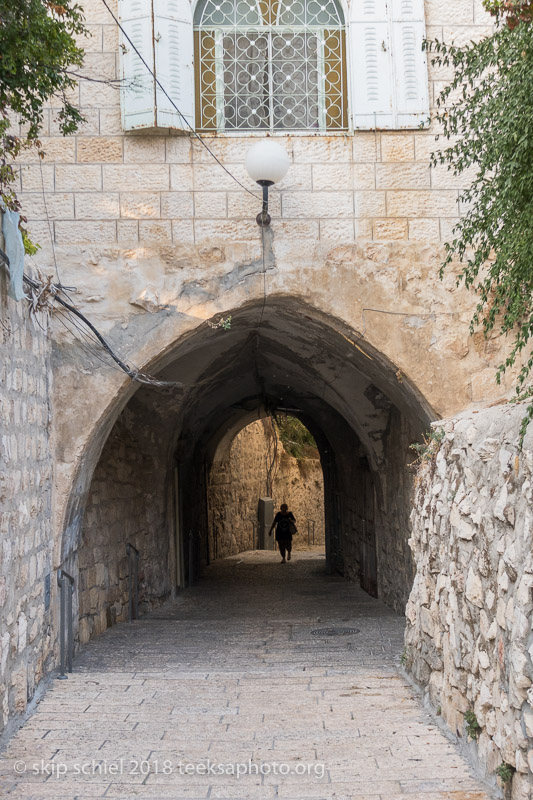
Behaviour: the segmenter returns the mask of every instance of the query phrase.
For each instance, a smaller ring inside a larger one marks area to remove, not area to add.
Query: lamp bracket
[[[262,227],[266,227],[270,225],[271,220],[271,216],[268,212],[268,188],[273,185],[274,181],[262,180],[258,180],[257,183],[262,187],[263,191],[263,201],[262,208],[261,212],[257,215],[256,220],[258,225]]]

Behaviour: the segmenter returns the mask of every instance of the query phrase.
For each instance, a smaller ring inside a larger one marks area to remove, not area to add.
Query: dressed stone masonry
[[[53,596],[51,569],[53,540],[52,523],[52,456],[50,442],[51,341],[45,315],[29,316],[25,304],[16,302],[7,296],[7,277],[3,266],[0,270],[0,346],[2,354],[0,365],[0,731],[13,713],[23,713],[42,677],[53,667],[52,602],[46,599],[46,587],[50,581],[50,592]],[[0,247],[5,247],[0,233]]]
[[[418,569],[407,607],[406,654],[408,668],[417,681],[425,686],[430,703],[439,708],[446,723],[461,736],[466,736],[465,713],[472,710],[481,728],[477,741],[477,753],[481,762],[492,772],[505,762],[516,769],[512,783],[512,798],[530,798],[533,767],[533,644],[532,623],[533,601],[533,431],[529,428],[523,448],[519,451],[519,431],[525,405],[505,405],[462,414],[434,425],[435,431],[442,427],[446,433],[435,454],[419,469],[410,542]]]

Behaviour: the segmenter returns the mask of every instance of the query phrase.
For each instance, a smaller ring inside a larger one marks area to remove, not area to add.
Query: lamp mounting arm
[[[262,227],[266,227],[270,225],[271,217],[268,211],[268,187],[273,185],[274,181],[262,180],[258,180],[257,182],[262,188],[263,193],[262,204],[262,209],[256,218],[257,224]]]

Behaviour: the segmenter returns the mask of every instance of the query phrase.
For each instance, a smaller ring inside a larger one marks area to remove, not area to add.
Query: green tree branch
[[[442,127],[443,137],[450,144],[432,154],[432,165],[446,164],[455,176],[471,170],[475,175],[468,188],[462,192],[461,201],[467,210],[453,230],[453,240],[446,243],[446,256],[440,274],[457,258],[462,264],[458,281],[477,293],[479,298],[470,329],[481,324],[486,336],[495,329],[502,335],[511,335],[513,339],[509,355],[495,372],[498,383],[507,369],[514,366],[525,349],[529,353],[521,364],[516,385],[517,400],[532,397],[531,372],[533,365],[530,340],[533,332],[533,103],[533,27],[524,20],[515,25],[500,23],[494,33],[480,41],[458,47],[436,40],[426,43],[433,65],[453,67],[454,77],[438,98],[436,120]],[[528,423],[533,417],[533,402],[528,407],[521,431],[522,441]]]
[[[59,127],[64,136],[76,131],[83,118],[79,110],[68,98],[68,94],[78,83],[71,70],[83,64],[84,51],[77,43],[78,38],[88,35],[80,5],[67,0],[0,0],[0,197],[9,208],[18,211],[20,207],[15,188],[16,175],[13,163],[23,150],[36,147],[42,157],[39,138],[42,127],[44,106],[53,96],[57,99]],[[24,132],[18,133],[20,123]]]

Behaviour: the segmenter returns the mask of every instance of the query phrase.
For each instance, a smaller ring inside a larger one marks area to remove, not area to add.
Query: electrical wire
[[[74,306],[58,295],[65,290],[61,285],[54,285],[49,278],[47,283],[35,280],[24,274],[23,280],[37,295],[29,296],[28,300],[34,304],[34,310],[39,308],[39,302],[43,295],[60,304],[63,319],[58,318],[61,323],[78,340],[85,351],[105,365],[125,372],[131,379],[141,383],[158,387],[169,387],[185,389],[186,385],[181,382],[160,380],[142,371],[136,366],[127,365],[115,352],[93,324]],[[427,312],[422,314],[416,311],[402,312],[366,307],[362,309],[363,330],[356,341],[363,339],[366,333],[366,323],[365,312],[370,312],[400,316],[416,316],[429,318],[433,316],[454,316],[457,312]],[[254,370],[261,389],[262,383],[257,356],[259,333],[256,331],[246,338],[234,357],[236,361],[249,344],[253,345]],[[333,389],[333,384],[340,378],[341,369],[331,382],[322,378],[323,384],[322,399],[324,399],[326,386]],[[195,389],[202,385],[210,384],[216,376],[210,375],[208,379],[200,380],[193,385]],[[66,318],[82,337],[81,341],[65,323]],[[9,269],[9,258],[0,248],[0,257]],[[266,282],[264,282],[263,312],[266,302]],[[263,272],[266,281],[266,263]],[[86,330],[79,325],[78,320],[85,326]],[[111,363],[105,360],[106,356],[111,359]],[[99,352],[96,347],[103,348]],[[264,242],[264,233],[261,240]]]
[[[110,7],[107,0],[101,0],[122,34],[163,93],[194,136],[203,146],[220,167],[245,191],[259,201],[262,199],[249,189],[226,167],[209,147],[202,137],[198,133],[178,107],[158,78],[125,31],[119,20]]]
[[[65,294],[65,288],[58,284],[54,284],[50,278],[45,282],[33,279],[24,272],[23,281],[32,291],[26,296],[35,311],[43,308],[54,309],[57,319],[70,334],[75,338],[86,353],[100,361],[104,366],[125,372],[131,379],[137,382],[159,388],[197,389],[202,386],[212,384],[215,379],[224,373],[225,367],[221,368],[218,373],[212,374],[207,378],[188,384],[176,381],[161,380],[146,373],[134,364],[126,364],[115,352],[111,346],[98,330],[79,309],[59,296],[60,292]],[[248,334],[232,359],[236,361],[255,339],[254,335]],[[9,270],[10,264],[8,256],[0,248],[0,259]],[[52,303],[58,303],[61,308],[54,307]],[[79,335],[74,332],[73,327]]]
[[[76,329],[86,342],[85,351],[89,353],[107,367],[111,367],[117,371],[123,371],[109,356],[106,361],[105,355],[108,355],[107,351],[102,349],[100,341],[94,336],[90,330],[86,330],[78,323],[76,319],[68,310],[61,308],[56,313],[62,315],[69,320],[70,324]],[[137,364],[131,362],[130,367],[138,374],[144,374]],[[76,334],[70,329],[71,334],[76,338]]]
[[[110,366],[118,371],[122,371],[115,364],[111,364],[107,361],[92,347],[86,344],[85,341],[78,336],[71,326],[73,322],[67,311],[58,310],[54,315],[54,319],[75,339],[79,346],[90,360],[96,359],[101,362],[104,366],[108,367]]]
[[[379,309],[368,307],[363,307],[361,311],[361,316],[363,324],[361,334],[353,341],[342,334],[349,342],[357,347],[358,342],[365,339],[367,326],[365,312],[370,312],[394,316],[409,317],[418,317],[427,319],[438,316],[456,316],[457,312],[452,311],[448,312],[427,312],[421,313],[416,311],[402,312],[394,311],[386,309]],[[322,378],[323,384],[322,401],[325,397],[326,387],[336,392],[333,384],[338,381],[344,369],[344,365],[341,365],[335,376],[329,382]],[[372,358],[362,350],[358,348],[367,358]]]
[[[427,318],[439,316],[454,316],[458,313],[454,311],[446,312],[425,312],[421,313],[416,311],[402,312],[393,311],[385,309],[379,309],[367,307],[363,307],[361,311],[361,316],[363,324],[362,332],[355,343],[365,338],[367,325],[366,324],[365,312],[370,312],[395,316],[401,316]]]
[[[39,154],[38,159],[39,163],[40,175],[41,191],[45,213],[51,248],[53,257],[54,269],[57,276],[58,286],[72,302],[72,299],[68,291],[71,287],[67,287],[63,285],[58,265],[57,255],[55,245],[55,239],[52,227],[52,223],[50,218],[46,195],[44,180],[43,168],[41,155]],[[38,321],[37,324],[41,325]]]
[[[74,306],[58,295],[62,287],[51,284],[49,291],[52,298],[71,314],[81,320],[94,336],[99,344],[120,368],[124,372],[132,379],[138,382],[160,387],[182,387],[182,383],[171,381],[162,381],[128,365],[117,355],[106,340],[93,324]],[[26,284],[34,290],[42,290],[43,284],[35,280],[24,274],[23,279]],[[9,259],[2,253],[5,262],[9,267]]]
[[[57,277],[60,284],[62,283],[57,262],[54,238],[50,219],[48,209],[46,198],[42,161],[40,154],[38,158],[39,162],[40,171],[41,189],[42,195],[46,218],[52,251],[53,254],[54,266]]]
[[[109,367],[117,371],[122,371],[120,367],[112,360],[106,357],[106,351],[101,349],[99,351],[95,345],[99,345],[99,342],[94,338],[88,335],[78,323],[74,317],[65,309],[56,309],[53,319],[57,319],[71,334],[75,338],[79,341],[85,352],[94,358],[98,359],[104,366]],[[69,326],[64,322],[68,320]]]

